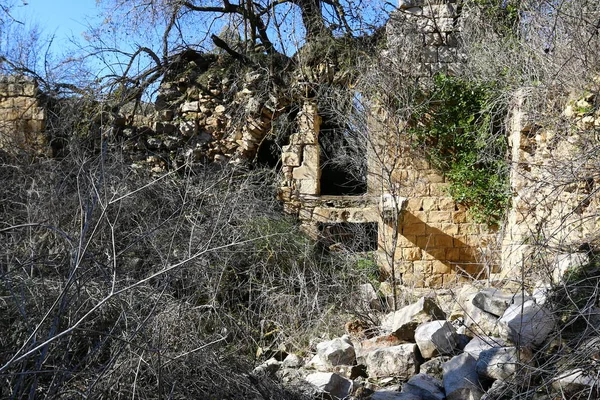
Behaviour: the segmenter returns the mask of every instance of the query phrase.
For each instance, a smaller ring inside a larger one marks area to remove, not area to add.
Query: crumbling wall
[[[600,133],[600,112],[598,108],[598,94],[590,92],[572,98],[567,104],[558,102],[558,109],[548,111],[554,116],[549,122],[543,119],[544,112],[537,112],[532,106],[537,96],[544,97],[543,93],[538,93],[532,88],[524,88],[514,96],[509,129],[509,144],[511,151],[511,172],[510,179],[513,196],[504,236],[502,254],[503,276],[519,275],[523,269],[528,273],[532,272],[530,265],[542,265],[543,258],[550,261],[561,253],[577,252],[581,246],[597,249],[600,244],[600,197],[598,193],[600,185],[600,149],[597,138]],[[551,271],[538,271],[542,278],[551,276]]]
[[[45,153],[47,141],[44,131],[46,122],[46,113],[41,103],[38,86],[34,80],[20,76],[0,76],[0,149],[14,154],[33,153]]]

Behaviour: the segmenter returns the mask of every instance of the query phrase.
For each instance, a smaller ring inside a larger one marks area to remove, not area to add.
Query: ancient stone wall
[[[0,149],[14,154],[46,152],[47,141],[44,132],[46,121],[46,113],[40,102],[40,94],[37,84],[33,80],[19,76],[0,76]]]
[[[597,248],[600,244],[600,197],[597,192],[600,185],[600,149],[597,144],[600,131],[600,111],[595,107],[597,94],[591,92],[574,97],[567,104],[558,102],[558,109],[548,110],[548,103],[541,106],[547,110],[534,110],[531,103],[539,96],[543,98],[544,93],[538,93],[532,88],[524,88],[515,95],[509,127],[509,143],[511,151],[511,174],[510,179],[513,197],[504,236],[502,256],[503,276],[520,275],[523,269],[529,273],[532,265],[544,265],[543,261],[549,261],[548,266],[559,254],[577,252],[582,245]],[[543,114],[549,111],[554,116],[552,125],[546,123]],[[537,271],[541,278],[550,278],[552,271]]]

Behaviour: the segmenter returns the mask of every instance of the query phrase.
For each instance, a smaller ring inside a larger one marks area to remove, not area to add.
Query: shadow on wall
[[[471,279],[480,279],[484,277],[486,272],[485,266],[482,262],[482,253],[479,247],[479,225],[467,223],[458,224],[452,222],[452,212],[430,212],[428,217],[420,212],[405,211],[401,229],[402,241],[399,245],[401,249],[401,259],[409,268],[405,268],[406,273],[438,280],[443,276],[443,284],[449,283],[460,277],[467,277]],[[423,219],[433,219],[442,220],[446,217],[446,222],[424,222]]]

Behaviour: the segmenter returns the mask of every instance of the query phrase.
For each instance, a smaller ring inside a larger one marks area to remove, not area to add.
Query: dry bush
[[[343,314],[330,313],[333,306],[342,311],[351,287],[360,277],[345,266],[321,258],[293,221],[284,217],[274,198],[273,171],[236,169],[225,166],[187,166],[159,177],[131,168],[115,146],[104,141],[95,149],[92,141],[78,150],[75,141],[69,144],[70,153],[60,159],[22,162],[3,155],[0,171],[4,184],[0,189],[1,224],[0,229],[0,281],[2,329],[11,334],[0,337],[0,377],[6,398],[20,398],[33,393],[40,398],[70,398],[74,397],[113,398],[124,395],[145,398],[168,396],[175,398],[261,398],[268,392],[275,398],[292,396],[268,381],[257,383],[247,377],[257,346],[282,345],[295,352],[304,349],[316,331],[342,328]]]

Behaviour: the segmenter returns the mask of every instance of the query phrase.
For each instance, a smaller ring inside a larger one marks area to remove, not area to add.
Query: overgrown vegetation
[[[474,220],[491,224],[500,223],[507,208],[509,200],[507,150],[507,141],[503,123],[506,117],[506,105],[498,102],[497,87],[492,83],[468,81],[460,78],[439,74],[434,79],[433,88],[425,94],[425,99],[411,117],[413,124],[409,131],[414,146],[422,151],[435,168],[443,172],[450,180],[449,192],[455,200],[468,206]]]

